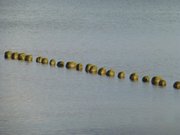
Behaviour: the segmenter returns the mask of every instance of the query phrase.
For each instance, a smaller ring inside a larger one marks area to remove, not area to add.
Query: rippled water
[[[144,135],[175,134],[179,135],[180,113],[179,103],[180,101],[180,95],[179,91],[174,90],[172,86],[175,80],[180,80],[180,65],[179,61],[180,55],[179,51],[180,49],[180,2],[173,0],[160,0],[156,1],[140,0],[133,1],[129,0],[50,0],[1,0],[0,3],[0,134],[5,135],[81,135]],[[35,57],[39,55],[66,61],[73,60],[85,64],[92,63],[109,68],[113,68],[117,71],[125,70],[127,74],[126,80],[89,75],[84,72],[69,71],[64,69],[53,68],[35,63],[27,63],[9,60],[4,60],[3,56],[5,50],[9,50],[30,53]],[[129,81],[128,76],[132,72],[138,72],[141,78],[144,75],[161,75],[166,79],[168,84],[166,88],[153,87],[151,84],[133,83]]]

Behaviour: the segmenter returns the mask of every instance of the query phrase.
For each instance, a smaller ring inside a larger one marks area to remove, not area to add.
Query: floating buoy
[[[159,86],[159,83],[162,79],[162,77],[158,76],[154,76],[151,80],[151,82],[152,84],[157,86],[158,84]]]
[[[48,58],[42,58],[42,62],[40,63],[44,64],[48,64]]]
[[[150,81],[150,77],[149,76],[145,76],[142,78],[142,82],[147,83],[151,82]]]
[[[41,63],[42,61],[42,57],[40,56],[36,58],[36,61],[37,63]]]
[[[160,80],[159,82],[159,86],[164,87],[166,86],[166,81],[164,80]]]
[[[55,67],[56,65],[56,60],[55,59],[51,59],[49,63],[51,65],[49,66]]]
[[[107,71],[106,75],[109,77],[114,77],[115,75],[115,71],[112,69],[111,69]]]
[[[77,72],[78,71],[82,71],[83,69],[83,65],[80,63],[78,63],[76,67]]]
[[[130,80],[133,81],[138,81],[139,76],[138,75],[137,73],[132,73],[130,76]]]
[[[63,68],[64,66],[64,61],[60,61],[57,63],[57,67]]]
[[[6,51],[4,54],[4,58],[7,59],[11,59],[12,55],[12,52],[10,51]]]
[[[24,61],[25,59],[26,54],[24,53],[19,53],[18,56],[18,60]]]
[[[175,89],[180,89],[180,81],[176,81],[173,86]]]
[[[118,78],[120,79],[124,79],[125,77],[125,73],[126,72],[122,71],[118,73]]]
[[[25,61],[30,62],[34,61],[33,60],[33,56],[31,55],[26,55],[25,57]]]
[[[115,71],[112,69],[111,69],[107,71],[106,70],[104,67],[102,67],[98,70],[97,66],[92,64],[87,64],[85,68],[86,73],[97,74],[97,73],[102,76],[105,75],[106,75],[109,77],[114,77],[115,75]],[[19,60],[24,61],[24,60],[28,62],[32,62],[33,60],[33,56],[31,55],[26,55],[25,53],[21,53],[9,51],[6,51],[4,54],[4,58],[6,59]],[[154,76],[151,80],[151,83],[158,86],[165,87],[167,84],[166,80],[159,76]],[[66,68],[69,69],[75,69],[78,71],[82,71],[83,69],[83,65],[80,63],[76,64],[76,62],[70,61],[66,63]],[[36,61],[37,63],[48,64],[48,58],[44,58],[39,56],[39,57],[36,58]],[[138,81],[139,76],[138,75],[137,73],[132,73],[129,77],[131,81]],[[125,73],[126,72],[122,71],[118,73],[117,77],[120,79],[124,79],[125,77]],[[142,78],[142,82],[147,83],[149,83],[150,82],[150,78],[149,76],[145,76]],[[180,89],[180,81],[176,81],[173,85],[174,88],[176,89]],[[49,63],[51,67],[52,66],[56,66],[56,61],[57,60],[51,59]],[[64,67],[64,61],[60,61],[57,63],[57,67]]]
[[[92,64],[87,64],[85,68],[85,71],[88,73],[92,65],[93,66]]]
[[[13,52],[11,58],[14,60],[18,60],[18,52]]]
[[[97,74],[97,66],[96,65],[92,65],[89,70],[90,73],[93,74]]]
[[[103,67],[102,67],[98,70],[98,74],[102,76],[105,76],[106,74],[106,69]]]
[[[75,62],[71,61],[66,63],[66,68],[69,69],[76,69],[76,65],[77,65]]]

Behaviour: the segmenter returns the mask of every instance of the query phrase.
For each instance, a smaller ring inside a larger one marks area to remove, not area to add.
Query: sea
[[[180,0],[0,0],[0,135],[162,135],[180,135],[180,91],[173,89],[174,82],[180,80]],[[85,65],[89,63],[96,64],[99,68],[104,67],[108,70],[112,68],[116,73],[114,78],[103,76],[89,74],[84,71],[80,72],[63,68],[53,67],[36,63],[35,59],[39,56],[66,62],[73,61]],[[4,52],[9,50],[16,52],[23,52],[33,55],[34,59],[32,63],[14,60],[8,60],[4,59]],[[163,77],[167,82],[167,86],[163,88],[158,86],[154,86],[150,83],[146,84],[142,83],[141,78],[146,75],[152,77],[157,75]],[[139,82],[133,82],[129,80],[129,75],[136,71],[139,76]],[[127,77],[122,80],[118,79],[117,74],[121,71],[125,71]]]

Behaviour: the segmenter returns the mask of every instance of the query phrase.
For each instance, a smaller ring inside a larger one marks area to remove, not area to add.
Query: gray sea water
[[[108,135],[180,135],[180,92],[173,89],[172,85],[176,80],[180,80],[180,65],[179,61],[180,55],[180,0],[70,0],[0,0],[0,135]],[[30,53],[35,57],[40,55],[50,58],[67,61],[74,60],[83,64],[92,63],[100,67],[105,66],[107,69],[112,68],[117,72],[124,70],[127,74],[126,80],[118,80],[117,77],[113,78],[102,77],[94,75],[90,75],[83,72],[70,71],[66,69],[53,68],[35,63],[28,63],[10,60],[5,60],[3,54],[8,50]],[[167,88],[154,87],[150,84],[142,84],[141,80],[137,83],[129,82],[128,75],[133,72],[138,72],[140,77],[147,75],[162,75],[167,81]]]

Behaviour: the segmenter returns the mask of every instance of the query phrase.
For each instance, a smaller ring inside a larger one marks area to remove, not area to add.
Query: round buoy
[[[164,87],[166,86],[166,81],[164,80],[160,80],[159,82],[159,86]]]
[[[25,59],[26,54],[24,53],[19,53],[18,56],[18,60],[24,61]]]
[[[14,60],[18,60],[18,52],[13,52],[11,58]]]
[[[87,64],[85,68],[85,71],[88,73],[92,65],[93,66],[92,64]]]
[[[124,79],[125,77],[125,73],[126,72],[122,71],[118,73],[118,78],[120,79]]]
[[[42,58],[42,62],[40,63],[44,64],[48,64],[48,58]]]
[[[71,61],[66,63],[66,68],[69,69],[76,69],[76,65],[77,65],[75,62]]]
[[[176,81],[173,86],[175,89],[180,89],[180,81]]]
[[[145,76],[142,78],[142,82],[147,83],[151,82],[150,81],[150,77],[149,76]]]
[[[4,58],[7,59],[11,59],[12,55],[12,52],[10,51],[6,51],[4,54]]]
[[[97,66],[96,65],[92,65],[89,70],[90,73],[93,74],[97,74]]]
[[[98,74],[102,76],[105,76],[106,74],[106,69],[103,67],[102,67],[98,70]]]
[[[82,71],[83,69],[83,65],[80,63],[78,63],[76,67],[77,72],[78,71]]]
[[[49,66],[55,67],[56,65],[56,60],[55,59],[51,59],[49,63],[51,65]]]
[[[107,71],[106,75],[109,77],[114,77],[115,75],[115,71],[112,69],[111,69]]]
[[[57,67],[62,68],[64,67],[64,61],[60,61],[57,63]]]
[[[31,55],[26,55],[25,57],[25,61],[30,62],[34,61],[33,60],[33,56]]]
[[[43,62],[42,61],[42,56],[41,58],[40,56],[36,58],[36,62],[39,63]]]
[[[159,76],[154,76],[151,80],[151,82],[152,84],[157,86],[158,84],[159,86],[159,82],[163,79]]]
[[[138,81],[139,76],[138,75],[137,73],[132,73],[130,76],[130,80],[133,81]]]

